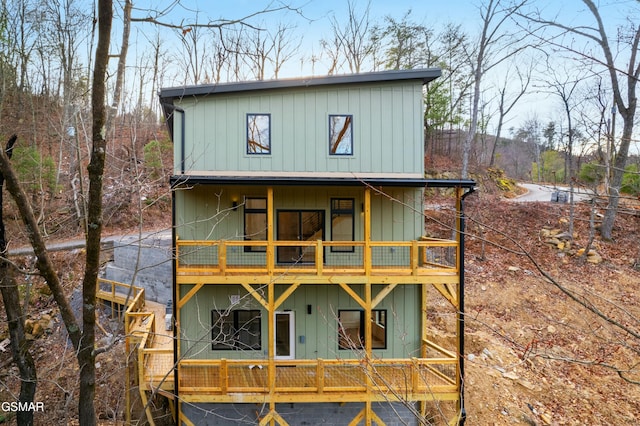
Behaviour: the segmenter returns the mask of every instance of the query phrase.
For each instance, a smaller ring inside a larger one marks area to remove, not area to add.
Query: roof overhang
[[[266,80],[183,86],[160,89],[159,95],[161,102],[170,104],[175,99],[193,96],[208,96],[217,94],[279,89],[303,88],[334,85],[346,85],[413,80],[418,80],[425,84],[441,76],[441,70],[437,68],[427,68],[423,69],[395,70],[342,75],[316,76],[291,79]]]
[[[381,178],[368,178],[344,177],[339,178],[327,177],[270,177],[258,179],[254,177],[238,176],[205,176],[183,175],[173,175],[170,180],[172,187],[195,185],[228,185],[293,186],[365,186],[410,187],[443,188],[474,188],[477,183],[473,180],[437,179]]]

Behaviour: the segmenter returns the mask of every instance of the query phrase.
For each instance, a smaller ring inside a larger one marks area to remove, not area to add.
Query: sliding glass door
[[[324,240],[324,210],[279,210],[277,213],[277,240],[286,241],[309,241]],[[315,248],[306,246],[286,246],[277,248],[277,262],[282,263],[314,262],[315,258]]]

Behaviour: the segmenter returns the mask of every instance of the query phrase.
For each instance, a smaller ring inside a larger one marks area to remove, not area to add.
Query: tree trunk
[[[105,81],[109,55],[109,48],[112,19],[112,0],[98,0],[99,22],[99,36],[97,48],[92,91],[93,124],[92,135],[93,147],[91,161],[88,168],[89,176],[88,224],[85,273],[83,281],[83,328],[82,332],[66,298],[58,277],[49,258],[44,241],[39,231],[32,209],[6,154],[0,149],[0,171],[6,180],[7,188],[13,197],[25,224],[30,241],[37,259],[36,266],[47,283],[58,306],[70,339],[76,351],[80,370],[79,415],[79,423],[84,426],[94,426],[96,422],[94,403],[95,395],[95,319],[96,285],[99,268],[100,244],[102,225],[102,181],[105,159]]]
[[[0,289],[7,317],[8,327],[10,337],[12,358],[18,368],[21,382],[19,402],[24,403],[32,403],[34,399],[37,383],[36,366],[29,350],[29,345],[25,335],[24,315],[21,308],[19,291],[13,273],[12,266],[6,258],[7,247],[3,214],[3,196],[4,176],[0,172],[0,254]],[[33,426],[33,411],[17,411],[16,419],[18,425]],[[18,136],[14,135],[9,139],[6,148],[7,157],[11,158],[12,150]]]
[[[490,168],[494,166],[496,153],[496,149],[500,139],[501,135],[501,131],[503,124],[504,115],[501,110],[499,117],[499,120],[497,128],[494,142],[490,156],[490,159],[488,167]]]
[[[471,147],[473,141],[477,130],[479,101],[480,95],[480,86],[482,77],[482,73],[481,69],[482,65],[482,60],[479,53],[478,61],[476,65],[475,76],[474,90],[472,102],[471,121],[469,131],[465,139],[463,147],[462,166],[461,178],[466,179],[469,174],[469,166]]]
[[[11,345],[11,351],[14,362],[18,368],[21,386],[20,387],[19,402],[24,403],[29,403],[33,402],[35,394],[37,382],[36,369],[34,361],[29,350],[29,344],[25,335],[24,322],[24,318],[20,304],[19,291],[12,272],[12,267],[6,259],[0,262],[0,288],[7,317],[8,326]],[[18,426],[33,425],[33,411],[22,410],[17,412],[16,418]]]
[[[609,200],[602,223],[601,230],[602,238],[606,240],[612,240],[612,234],[614,222],[617,213],[620,195],[620,189],[622,186],[622,182],[626,165],[633,127],[635,107],[635,100],[632,106],[628,110],[633,112],[627,114],[622,114],[624,124],[620,147],[614,161],[613,173],[610,185],[610,189]]]
[[[628,153],[634,126],[634,121],[637,105],[636,89],[640,72],[640,65],[637,54],[640,43],[640,26],[633,26],[633,36],[630,40],[630,54],[625,75],[627,105],[625,106],[622,95],[622,89],[618,80],[618,69],[615,65],[614,57],[601,16],[595,3],[591,0],[583,0],[598,23],[597,27],[600,37],[598,41],[603,51],[606,62],[607,70],[610,76],[613,92],[614,102],[618,109],[623,120],[623,130],[620,145],[614,160],[614,168],[610,188],[609,201],[601,227],[602,239],[611,240],[614,222],[617,212],[624,171],[628,157]],[[612,138],[616,136],[612,134]]]
[[[104,169],[106,148],[105,131],[106,112],[105,103],[105,81],[109,58],[110,35],[113,15],[112,0],[98,0],[99,28],[98,41],[95,56],[95,64],[92,88],[92,150],[91,159],[88,167],[89,181],[88,206],[87,214],[88,226],[86,241],[86,259],[83,283],[83,334],[77,356],[80,368],[79,421],[82,426],[94,426],[96,422],[94,403],[95,395],[95,360],[96,286],[100,263],[100,243],[102,227],[102,180]]]

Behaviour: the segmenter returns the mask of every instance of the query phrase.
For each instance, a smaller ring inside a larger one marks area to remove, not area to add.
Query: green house
[[[434,290],[444,298],[454,313],[461,311],[462,261],[460,233],[454,240],[426,238],[424,212],[425,187],[453,187],[459,210],[464,196],[473,190],[474,181],[429,180],[424,177],[424,86],[441,74],[437,68],[349,75],[166,88],[160,91],[160,99],[174,145],[173,195],[174,263],[174,380],[172,384],[178,424],[185,424],[395,424],[420,424],[418,417],[430,417],[433,406],[449,405],[447,424],[456,424],[464,418],[461,379],[461,326],[457,331],[456,343],[446,348],[428,335],[427,293]]]

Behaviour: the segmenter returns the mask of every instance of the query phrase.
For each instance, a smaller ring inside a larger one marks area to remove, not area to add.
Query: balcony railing
[[[438,358],[373,360],[368,363],[361,359],[347,360],[326,360],[322,359],[273,361],[274,374],[270,380],[269,361],[220,359],[212,360],[187,359],[178,363],[179,394],[184,401],[233,401],[236,397],[248,403],[254,396],[256,400],[264,400],[266,393],[283,402],[305,396],[311,397],[315,400],[331,400],[337,395],[346,400],[381,400],[396,399],[401,396],[410,400],[427,400],[449,394],[454,398],[457,391],[456,377],[457,371],[457,358],[444,355]]]
[[[459,270],[458,253],[458,243],[452,240],[426,239],[425,240],[401,242],[395,241],[374,242],[354,241],[345,242],[329,241],[240,241],[178,240],[176,249],[178,274],[197,274],[201,273],[227,275],[240,274],[278,274],[292,272],[298,274],[399,275],[431,275],[440,273],[457,274]]]

